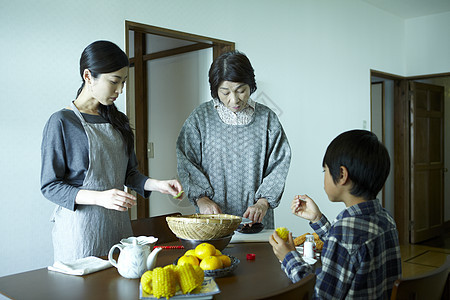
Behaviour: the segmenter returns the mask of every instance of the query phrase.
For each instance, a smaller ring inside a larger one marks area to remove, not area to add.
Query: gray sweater
[[[63,109],[51,115],[44,128],[41,149],[41,191],[44,196],[51,201],[61,206],[70,210],[76,210],[75,200],[76,196],[82,185],[89,165],[89,153],[87,136],[81,122],[72,110],[67,109]],[[128,163],[125,185],[134,190],[145,197],[150,196],[149,192],[144,191],[144,185],[147,177],[137,171],[137,159],[133,150]],[[107,122],[103,117],[96,115],[82,114],[87,123],[105,123]]]
[[[191,201],[195,204],[198,198],[206,196],[218,204],[223,213],[242,216],[248,207],[256,203],[257,199],[264,198],[268,200],[270,207],[263,221],[266,228],[274,228],[273,211],[279,204],[283,192],[290,163],[291,151],[287,138],[275,113],[267,107],[257,102],[253,119],[248,125],[229,125],[220,120],[212,100],[202,104],[194,110],[185,122],[178,137],[177,144],[178,174],[184,190]]]

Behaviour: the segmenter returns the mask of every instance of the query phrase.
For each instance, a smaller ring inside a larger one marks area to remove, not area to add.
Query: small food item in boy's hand
[[[279,237],[283,239],[285,241],[289,240],[288,239],[289,234],[289,230],[287,228],[283,227],[278,227],[276,230],[277,233]]]

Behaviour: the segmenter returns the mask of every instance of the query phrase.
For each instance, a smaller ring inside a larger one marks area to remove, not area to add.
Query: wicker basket
[[[225,214],[212,214],[210,215],[195,214],[191,215],[165,217],[169,227],[178,238],[200,240],[214,239],[226,236],[232,234],[237,228],[241,222],[242,218],[237,216]]]

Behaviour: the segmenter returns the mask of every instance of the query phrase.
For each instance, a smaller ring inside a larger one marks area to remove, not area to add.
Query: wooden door
[[[416,243],[439,235],[443,231],[444,191],[444,111],[444,87],[409,81],[410,103],[410,118],[411,122],[410,131],[410,151],[411,185],[410,238],[411,243]]]

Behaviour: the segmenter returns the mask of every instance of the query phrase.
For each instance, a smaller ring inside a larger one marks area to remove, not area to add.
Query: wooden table
[[[45,268],[3,277],[0,277],[0,294],[15,299],[62,299],[67,300],[74,299],[78,300],[99,299],[139,299],[139,279],[126,279],[120,276],[116,268],[113,267],[102,271],[83,276],[75,276],[49,271]],[[214,299],[256,299],[272,292],[280,290],[290,285],[290,281],[281,269],[279,261],[273,253],[272,248],[268,242],[244,243],[231,244],[222,252],[240,259],[240,264],[231,276],[214,279],[222,292],[214,296]],[[156,266],[164,266],[172,263],[175,259],[183,254],[185,250],[181,249],[168,249],[161,251],[158,255]],[[253,253],[257,256],[255,260],[246,260],[246,253]],[[166,245],[173,245],[173,242]]]

